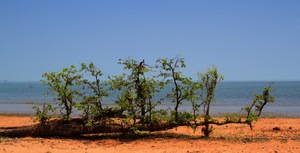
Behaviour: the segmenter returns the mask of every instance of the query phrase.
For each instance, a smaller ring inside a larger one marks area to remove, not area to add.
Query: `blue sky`
[[[214,64],[225,77],[225,81],[280,81],[300,80],[300,0],[257,0],[251,1],[229,0],[210,1],[192,0],[187,1],[177,0],[159,0],[147,1],[135,0],[81,1],[77,0],[55,1],[22,0],[6,1],[2,0],[0,4],[0,80],[17,81],[40,81],[43,73],[49,71],[57,71],[64,67],[68,67],[72,64],[77,65],[82,62],[92,62],[106,74],[115,75],[122,73],[122,66],[117,64],[118,59],[123,59],[129,56],[137,60],[145,59],[147,63],[154,64],[157,58],[172,58],[178,56],[185,58],[187,67],[183,72],[188,76],[195,78],[198,71],[203,71]]]

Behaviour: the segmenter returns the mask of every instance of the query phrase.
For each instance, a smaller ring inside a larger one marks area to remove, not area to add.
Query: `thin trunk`
[[[253,130],[252,122],[247,123],[249,124],[251,130]]]
[[[180,101],[179,100],[180,96],[179,95],[180,90],[177,83],[175,73],[174,67],[172,70],[172,74],[173,80],[175,87],[176,102],[175,109],[175,121],[177,125],[178,123],[178,109]]]
[[[205,125],[204,129],[204,133],[205,137],[209,137],[210,131],[209,126],[209,122],[210,114],[209,116],[210,106],[210,101],[207,102],[207,107],[205,116],[204,121],[204,127]]]
[[[179,102],[180,104],[179,100],[179,96],[178,91],[180,89],[178,89],[176,81],[175,80],[176,92],[176,99],[175,112],[175,120],[177,124],[178,120],[178,112]]]
[[[101,112],[103,110],[100,97],[101,97],[101,93],[100,82],[97,75],[95,77],[97,84],[97,94],[98,98],[97,96],[97,102],[96,107],[100,109]]]
[[[194,107],[193,112],[193,116],[195,126],[197,122],[196,121],[196,110]],[[195,107],[195,105],[193,106]]]
[[[141,75],[143,76],[142,70],[144,66],[143,67],[144,61],[144,60],[141,62],[140,62],[137,68],[138,69],[137,76],[136,84],[137,90],[137,100],[138,100],[141,111],[141,122],[144,122],[144,118],[146,114],[145,102],[145,98],[143,94],[143,86],[141,85],[140,76]]]
[[[152,123],[152,107],[151,98],[149,98],[149,123]]]

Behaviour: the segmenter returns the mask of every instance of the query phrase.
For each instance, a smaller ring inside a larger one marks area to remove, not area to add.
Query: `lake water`
[[[40,82],[0,82],[0,113],[12,113],[31,114],[35,112],[29,107],[35,104],[41,104],[45,102],[52,103],[52,96],[44,96],[44,94],[47,90],[47,87],[42,85]],[[224,113],[241,113],[241,107],[248,105],[251,103],[253,97],[253,93],[262,93],[263,89],[270,83],[268,82],[222,82],[218,88],[216,95],[216,102],[212,104],[212,110],[211,108],[213,114]],[[300,81],[293,81],[288,82],[276,82],[272,85],[275,89],[274,96],[275,94],[276,99],[275,103],[273,103],[267,106],[264,112],[266,116],[278,115],[286,117],[300,117]],[[118,93],[115,93],[108,97],[103,100],[104,104],[109,105],[113,105]],[[169,100],[165,100],[162,104],[157,107],[157,109],[163,109],[174,108],[174,104],[172,104]],[[189,102],[183,102],[182,106],[180,106],[180,110],[190,111],[191,107]],[[163,91],[156,95],[156,99],[165,96],[167,92],[172,88],[167,86]]]

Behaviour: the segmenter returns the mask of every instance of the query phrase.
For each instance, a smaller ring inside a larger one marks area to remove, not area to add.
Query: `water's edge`
[[[39,82],[7,82],[5,83],[0,83],[0,114],[34,114],[34,110],[29,107],[36,104],[41,104],[45,102],[53,104],[51,96],[44,96],[44,94],[48,89]],[[241,108],[251,103],[253,97],[253,93],[262,93],[263,88],[267,86],[270,82],[222,82],[219,87],[216,94],[216,102],[212,104],[211,113],[215,115],[233,113],[242,113]],[[276,102],[267,106],[264,112],[264,116],[296,117],[300,117],[300,81],[289,81],[287,82],[276,82],[272,85],[275,89],[274,94],[276,98]],[[119,92],[115,92],[110,96],[104,99],[103,100],[104,104],[113,106]],[[169,100],[165,100],[162,104],[156,107],[157,110],[162,109],[174,109],[174,104]],[[153,101],[165,96],[167,92],[169,92],[172,87],[168,86],[155,96]],[[190,111],[192,110],[189,102],[183,102],[179,109],[182,111]]]

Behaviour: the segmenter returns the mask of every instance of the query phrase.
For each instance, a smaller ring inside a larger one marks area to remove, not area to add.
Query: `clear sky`
[[[106,74],[112,74],[116,75],[122,72],[122,66],[117,64],[119,58],[123,59],[129,56],[139,61],[143,59],[147,62],[154,65],[157,58],[170,58],[178,56],[184,58],[188,68],[182,71],[188,76],[195,78],[198,71],[203,71],[214,64],[225,77],[225,81],[283,81],[300,80],[300,0],[253,0],[249,1],[233,0],[219,0],[213,1],[191,0],[187,1],[179,0],[153,0],[149,1],[137,0],[92,0],[86,1],[80,0],[50,0],[46,1],[34,0],[1,0],[0,8],[0,80],[17,81],[40,81],[43,73],[49,71],[57,71],[64,67],[68,67],[72,64],[77,66],[82,62],[92,62]]]

